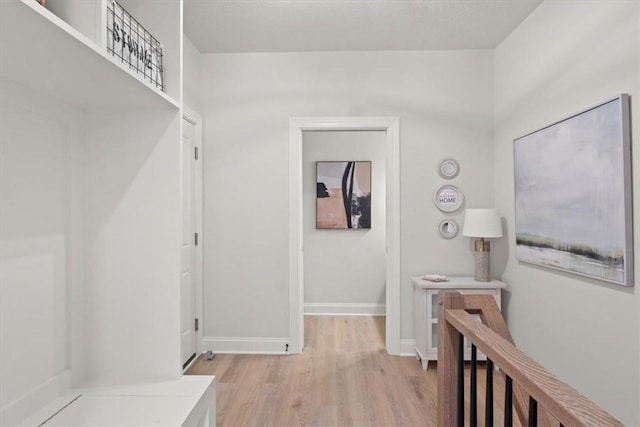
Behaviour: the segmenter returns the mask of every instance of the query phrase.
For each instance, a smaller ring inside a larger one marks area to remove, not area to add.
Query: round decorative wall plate
[[[450,185],[445,185],[440,187],[435,191],[433,199],[437,208],[444,212],[455,212],[464,204],[464,196],[456,186]]]
[[[446,239],[451,239],[457,236],[459,231],[458,225],[456,221],[452,219],[443,219],[438,226],[438,232],[441,238]]]
[[[459,166],[456,160],[449,158],[440,162],[438,172],[441,177],[445,179],[451,179],[457,176],[459,172]]]

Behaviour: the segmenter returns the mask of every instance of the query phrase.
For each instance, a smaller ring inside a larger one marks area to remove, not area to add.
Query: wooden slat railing
[[[500,311],[491,295],[463,295],[456,292],[439,291],[438,382],[438,426],[464,426],[464,409],[460,407],[464,402],[461,377],[464,373],[459,366],[464,363],[462,357],[463,336],[488,357],[488,370],[491,362],[500,368],[500,374],[513,381],[513,405],[522,425],[532,425],[545,426],[551,424],[550,417],[562,426],[624,426],[621,422],[566,384],[562,382],[515,346]],[[481,322],[471,315],[480,314]]]

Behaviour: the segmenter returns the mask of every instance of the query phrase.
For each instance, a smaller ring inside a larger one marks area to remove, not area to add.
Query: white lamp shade
[[[465,214],[463,230],[463,236],[482,238],[498,238],[503,236],[500,217],[496,209],[466,209]]]

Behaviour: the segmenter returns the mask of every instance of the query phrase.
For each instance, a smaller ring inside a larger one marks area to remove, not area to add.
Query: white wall
[[[517,345],[547,368],[629,425],[640,425],[639,375],[640,257],[640,184],[640,85],[640,3],[620,1],[565,2],[545,1],[495,50],[495,198],[497,207],[506,219],[507,237],[496,241],[493,254],[495,273],[502,273],[509,286],[505,300],[508,323]],[[625,288],[516,262],[514,252],[513,139],[552,123],[621,93],[629,93],[632,99],[634,183],[636,288]]]
[[[384,314],[386,269],[386,133],[379,131],[331,131],[327,132],[303,132],[303,227],[304,267],[304,293],[305,313],[347,313],[372,312]],[[316,161],[347,161],[372,161],[371,180],[372,191],[371,210],[371,229],[334,230],[316,229]]]
[[[83,254],[81,237],[83,214],[80,204],[83,192],[82,165],[84,126],[81,112],[29,90],[13,82],[1,79],[0,128],[0,339],[0,408],[3,424],[23,415],[21,405],[11,405],[24,396],[35,392],[36,399],[46,400],[57,392],[57,388],[83,374],[83,355],[79,350],[84,339],[81,308],[76,303],[82,296],[82,274]],[[73,379],[68,371],[73,364]]]
[[[197,112],[201,111],[202,104],[201,103],[201,54],[186,35],[183,35],[183,103]]]
[[[461,164],[461,173],[453,182],[466,194],[468,207],[493,204],[493,139],[492,130],[493,54],[489,51],[450,51],[408,52],[348,52],[257,54],[208,54],[202,56],[204,135],[204,281],[205,337],[244,337],[258,340],[289,337],[288,176],[288,121],[290,117],[321,116],[399,116],[401,129],[400,155],[401,167],[401,334],[403,339],[413,339],[411,276],[428,273],[473,274],[473,265],[469,239],[441,240],[437,235],[436,226],[444,216],[432,204],[432,195],[437,186],[445,183],[437,174],[437,162],[446,157],[455,157]]]
[[[153,381],[176,378],[181,374],[180,337],[180,243],[181,229],[179,128],[182,120],[176,109],[152,111],[129,111],[97,110],[88,112],[86,121],[87,137],[86,145],[87,159],[86,242],[87,256],[85,294],[85,326],[88,332],[85,347],[87,362],[87,384],[114,384]]]

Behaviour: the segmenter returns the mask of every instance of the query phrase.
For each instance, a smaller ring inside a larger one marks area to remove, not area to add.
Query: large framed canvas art
[[[632,189],[631,166],[631,139],[628,95],[621,95],[539,130],[514,140],[516,258],[520,261],[566,271],[626,286],[633,286]]]
[[[317,161],[316,166],[317,175],[316,224],[316,229],[371,229],[371,161]]]

